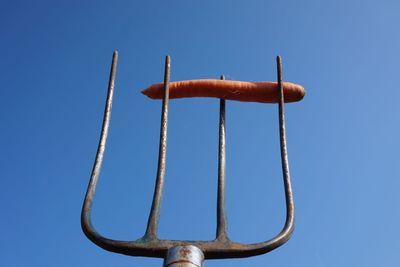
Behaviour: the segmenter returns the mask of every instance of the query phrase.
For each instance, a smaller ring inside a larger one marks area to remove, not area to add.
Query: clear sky
[[[80,228],[80,211],[98,143],[112,52],[118,48],[119,59],[113,112],[107,150],[93,209],[93,223],[100,233],[110,238],[132,240],[144,234],[156,172],[161,102],[147,99],[139,90],[163,79],[164,56],[170,54],[172,59],[171,80],[217,78],[224,73],[228,79],[249,81],[276,80],[275,56],[281,54],[284,65],[284,80],[302,84],[308,92],[303,101],[287,105],[287,137],[296,208],[296,227],[293,237],[287,244],[268,254],[248,259],[205,261],[207,267],[318,266],[400,266],[400,218],[399,123],[400,1],[369,1],[320,0],[288,1],[84,1],[4,1],[0,2],[0,122],[0,212],[0,267],[38,266],[137,266],[146,267],[163,266],[160,259],[137,258],[106,252],[86,239]],[[227,201],[230,238],[242,242],[259,242],[270,238],[280,230],[284,221],[284,198],[279,156],[277,105],[227,101]],[[218,99],[198,99],[170,101],[166,186],[159,230],[161,239],[210,239],[214,238],[217,169]]]

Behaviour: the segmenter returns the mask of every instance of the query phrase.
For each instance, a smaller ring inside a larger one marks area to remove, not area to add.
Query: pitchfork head
[[[168,108],[170,76],[170,57],[166,56],[165,63],[164,80],[159,149],[157,174],[154,194],[146,231],[142,238],[131,241],[124,241],[108,239],[96,232],[91,223],[91,209],[103,159],[109,126],[115,82],[118,54],[116,50],[113,55],[102,128],[97,152],[92,172],[83,205],[81,216],[81,225],[86,236],[97,245],[109,251],[134,256],[140,256],[164,258],[164,266],[177,265],[192,265],[201,267],[204,259],[240,258],[249,257],[266,253],[282,245],[289,240],[294,228],[294,206],[289,169],[288,162],[285,132],[284,101],[282,78],[282,65],[280,56],[276,57],[277,67],[279,122],[281,160],[282,166],[286,205],[286,221],[281,231],[271,239],[260,243],[248,244],[237,243],[229,239],[227,233],[227,222],[225,206],[225,100],[220,98],[219,129],[218,175],[217,223],[216,239],[208,241],[161,240],[157,236],[157,229],[159,218],[160,205],[163,193],[166,160],[167,142]]]

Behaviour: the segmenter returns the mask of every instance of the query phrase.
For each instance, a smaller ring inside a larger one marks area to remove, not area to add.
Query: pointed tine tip
[[[278,64],[280,64],[282,59],[280,55],[277,55],[276,60]]]
[[[118,57],[118,50],[114,50],[113,55],[113,57]]]
[[[220,77],[221,80],[225,80],[225,76],[222,74]]]

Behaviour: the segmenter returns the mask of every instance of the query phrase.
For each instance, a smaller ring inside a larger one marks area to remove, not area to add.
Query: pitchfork
[[[146,231],[142,238],[132,241],[124,241],[109,239],[99,234],[93,227],[91,223],[91,209],[104,155],[110,120],[115,82],[118,54],[116,50],[113,55],[108,88],[108,93],[105,108],[102,128],[98,147],[92,172],[83,205],[81,216],[81,223],[84,233],[90,240],[103,249],[113,252],[127,255],[163,258],[165,267],[202,267],[205,259],[243,258],[267,253],[282,245],[289,240],[294,228],[294,205],[288,161],[285,131],[284,98],[282,80],[282,65],[280,56],[276,57],[277,67],[279,123],[281,160],[286,204],[286,221],[281,231],[273,238],[263,242],[251,244],[244,244],[232,241],[227,236],[227,223],[225,207],[225,163],[226,159],[225,152],[225,99],[220,99],[219,126],[218,173],[217,212],[217,225],[216,236],[214,240],[204,241],[166,240],[158,239],[157,232],[161,202],[163,193],[166,161],[169,89],[170,79],[170,57],[166,55],[165,64],[162,109],[157,173],[154,194]]]

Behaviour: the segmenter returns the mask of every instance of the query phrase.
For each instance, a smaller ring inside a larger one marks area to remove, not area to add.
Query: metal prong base
[[[164,261],[164,267],[203,267],[204,255],[202,251],[198,247],[191,245],[184,246],[176,246],[169,249],[167,253],[166,257]]]

